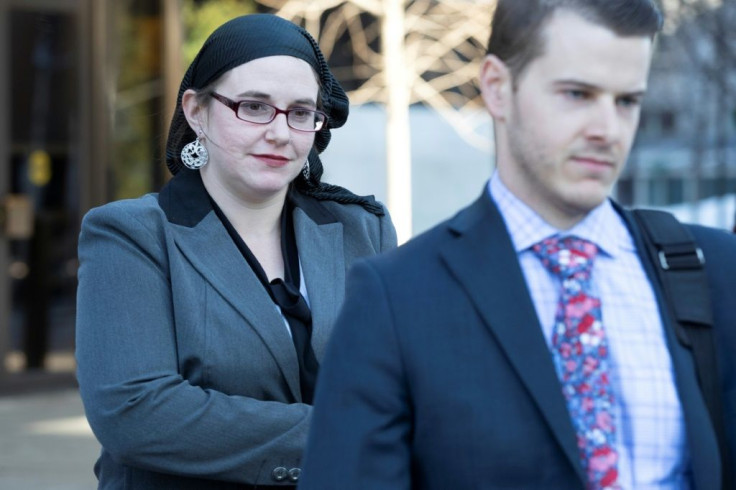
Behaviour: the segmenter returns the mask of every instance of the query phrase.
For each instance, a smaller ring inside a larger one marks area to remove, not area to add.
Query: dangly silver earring
[[[198,169],[204,166],[208,163],[208,152],[205,146],[201,143],[202,133],[200,130],[197,139],[185,145],[181,151],[181,159],[184,165],[188,168],[194,170]]]
[[[310,169],[309,160],[306,160],[304,164],[302,169],[302,173],[305,179],[305,180],[309,181],[310,177]]]

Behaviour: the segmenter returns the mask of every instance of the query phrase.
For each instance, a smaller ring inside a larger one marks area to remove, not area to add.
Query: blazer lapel
[[[301,400],[298,363],[292,341],[286,327],[273,302],[255,274],[251,269],[213,210],[198,174],[194,172],[185,172],[171,180],[159,196],[159,201],[171,224],[170,228],[176,244],[191,265],[196,270],[211,284],[214,289],[238,311],[248,325],[256,331],[270,351],[279,366],[295,400]]]
[[[175,235],[175,240],[182,253],[223,298],[227,300],[259,335],[271,352],[278,364],[296,400],[301,399],[299,384],[299,368],[292,341],[285,325],[268,294],[235,245],[215,213],[211,212],[196,228],[177,228]],[[219,252],[215,253],[202,253],[209,250]]]
[[[300,196],[295,198],[297,206],[294,211],[294,224],[300,260],[308,295],[312,317],[312,344],[317,360],[322,359],[332,326],[344,297],[345,279],[345,264],[343,240],[343,225],[332,217],[318,202],[312,202]]]
[[[454,218],[449,225],[456,237],[443,248],[442,255],[447,266],[463,286],[478,310],[483,321],[506,353],[509,361],[539,408],[562,449],[582,480],[584,476],[579,459],[575,434],[548,349],[525,280],[502,217],[485,191],[477,201]]]

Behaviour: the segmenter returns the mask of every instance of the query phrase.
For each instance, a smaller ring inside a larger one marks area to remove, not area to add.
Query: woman
[[[103,449],[95,468],[100,488],[171,489],[280,488],[296,485],[311,412],[311,403],[318,364],[343,295],[345,271],[357,259],[396,246],[396,234],[384,207],[371,198],[359,197],[342,188],[321,183],[322,166],[318,154],[328,145],[331,128],[342,126],[348,115],[348,99],[330,72],[315,41],[304,29],[273,15],[249,15],[227,22],[210,36],[184,76],[167,144],[167,164],[174,176],[160,193],[97,207],[85,216],[80,237],[77,336],[78,380],[88,420]]]

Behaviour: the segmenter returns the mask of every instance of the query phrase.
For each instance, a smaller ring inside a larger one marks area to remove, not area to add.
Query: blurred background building
[[[249,12],[273,12],[305,25],[319,40],[338,78],[350,92],[353,105],[348,125],[333,132],[333,140],[324,155],[325,179],[387,202],[405,238],[422,232],[477,196],[492,170],[491,122],[479,102],[475,79],[488,35],[494,0],[113,0],[0,0],[0,159],[0,391],[23,373],[59,374],[73,381],[77,235],[82,215],[93,206],[158,190],[169,176],[161,155],[182,72],[212,29],[230,17]],[[622,203],[671,209],[685,220],[731,229],[736,213],[736,18],[736,0],[663,0],[669,19],[659,43],[641,123],[641,131],[616,195]]]

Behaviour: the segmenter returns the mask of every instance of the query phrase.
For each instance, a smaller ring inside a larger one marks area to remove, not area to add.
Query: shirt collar
[[[505,222],[516,251],[520,253],[525,251],[535,244],[550,236],[559,235],[565,236],[574,235],[595,243],[604,254],[615,258],[619,253],[634,250],[635,246],[626,226],[621,217],[615,210],[609,198],[588,213],[586,217],[569,230],[559,230],[548,223],[532,209],[512,193],[504,184],[496,170],[488,183],[488,191],[491,197],[495,202]]]

